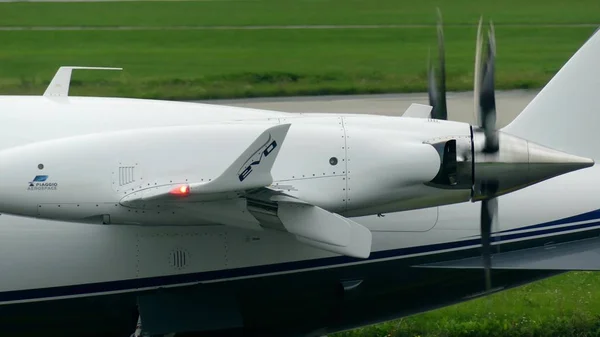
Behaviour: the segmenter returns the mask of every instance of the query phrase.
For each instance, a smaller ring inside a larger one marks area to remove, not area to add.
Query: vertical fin
[[[600,159],[600,152],[598,132],[600,127],[600,100],[598,96],[600,92],[600,31],[596,32],[568,61],[521,113],[502,131],[549,147],[576,155]]]

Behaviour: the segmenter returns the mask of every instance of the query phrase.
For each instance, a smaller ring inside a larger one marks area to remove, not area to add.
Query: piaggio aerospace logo
[[[59,183],[47,182],[48,176],[46,175],[36,175],[33,180],[29,182],[29,185],[27,190],[32,191],[53,190],[57,190],[58,184]]]

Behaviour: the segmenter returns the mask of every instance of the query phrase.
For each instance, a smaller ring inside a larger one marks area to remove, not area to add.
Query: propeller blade
[[[491,235],[494,222],[497,218],[498,210],[498,201],[493,195],[498,191],[498,181],[487,181],[481,184],[481,189],[484,194],[492,197],[482,200],[481,205],[480,225],[482,246],[482,257],[483,261],[486,291],[491,290]]]
[[[497,152],[499,146],[496,125],[495,82],[495,53],[496,51],[494,29],[492,24],[490,24],[490,29],[488,38],[485,58],[481,69],[479,101],[480,123],[485,135],[485,146],[482,152],[489,153],[493,153]]]
[[[477,122],[484,133],[485,139],[485,144],[483,149],[477,151],[490,154],[498,153],[499,147],[499,142],[496,124],[495,81],[495,59],[496,49],[494,28],[491,22],[485,51],[485,55],[483,49],[482,16],[479,21],[477,32],[474,78],[474,104]],[[495,196],[499,186],[499,182],[494,180],[485,180],[475,183],[474,188],[479,188],[480,197],[483,197],[481,202],[480,225],[482,252],[486,291],[491,290],[491,233],[498,214],[498,202]]]
[[[439,119],[447,120],[447,112],[446,89],[446,78],[445,55],[445,49],[443,29],[443,24],[441,12],[438,7],[437,11],[438,13],[438,23],[437,27],[438,35],[438,54],[440,71],[440,83],[439,112]]]
[[[474,72],[474,114],[475,114],[474,118],[477,124],[477,125],[481,125],[480,112],[479,98],[480,94],[480,86],[481,61],[481,51],[483,47],[482,27],[483,17],[481,16],[479,21],[476,39],[475,65]]]
[[[433,107],[431,114],[432,118],[436,118],[435,114],[436,108],[438,105],[439,97],[437,85],[436,81],[435,70],[433,66],[433,62],[431,56],[431,51],[428,58],[428,89],[429,105]]]
[[[485,281],[486,291],[491,290],[491,236],[492,226],[495,216],[497,213],[497,198],[492,198],[490,199],[484,199],[481,203],[481,214],[480,225],[482,245],[482,253]]]
[[[443,28],[441,12],[438,7],[437,37],[438,35],[438,51],[439,73],[439,81],[438,83],[434,70],[433,63],[431,57],[429,59],[428,85],[429,103],[433,108],[430,116],[435,119],[447,120],[446,86],[445,55]]]
[[[483,50],[483,39],[481,29],[482,22],[480,19],[477,35],[474,93],[479,126],[483,130],[485,138],[485,143],[484,147],[481,151],[484,153],[493,154],[498,153],[499,147],[498,134],[496,128],[495,78],[495,58],[496,50],[494,29],[491,23],[487,41],[485,45],[485,53]],[[498,202],[495,196],[498,189],[498,181],[490,180],[480,182],[480,193],[484,197],[481,203],[481,208],[480,227],[481,233],[482,255],[484,270],[486,291],[491,290],[491,235],[494,221],[497,217],[498,209]]]

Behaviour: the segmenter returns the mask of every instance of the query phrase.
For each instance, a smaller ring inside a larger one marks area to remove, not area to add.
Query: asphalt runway
[[[370,95],[292,97],[276,98],[262,98],[200,101],[204,103],[218,104],[288,112],[300,112],[309,113],[313,112],[332,113],[373,114],[399,116],[413,103],[428,104],[428,98],[426,93],[417,93],[413,94],[392,94]],[[502,127],[512,121],[534,97],[539,90],[514,90],[512,91],[496,91],[497,126]],[[473,92],[454,92],[447,95],[449,119],[462,122],[475,123]]]

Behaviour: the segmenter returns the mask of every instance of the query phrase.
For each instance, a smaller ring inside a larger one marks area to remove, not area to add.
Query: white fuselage
[[[428,198],[434,189],[421,183],[436,175],[436,154],[411,150],[437,138],[470,136],[469,124],[423,119],[357,115],[302,115],[198,104],[121,99],[87,98],[0,97],[0,194],[3,208],[14,215],[1,214],[0,222],[0,303],[6,303],[114,292],[252,277],[346,264],[356,264],[478,247],[480,205],[471,202],[399,212],[392,212],[415,207],[401,203],[406,192]],[[346,214],[373,233],[372,257],[367,260],[333,259],[337,255],[301,244],[289,235],[268,230],[261,231],[225,226],[211,220],[215,212],[228,213],[231,209],[208,209],[202,214],[127,209],[118,203],[122,196],[146,185],[213,179],[239,154],[264,126],[291,122],[292,126],[272,171],[275,185],[290,194],[331,211]],[[600,180],[599,169],[595,166],[537,184],[499,198],[499,231],[513,230],[595,210],[600,201],[593,188]],[[13,295],[18,291],[103,283],[109,286],[93,288],[86,294],[50,293],[46,295]],[[48,175],[46,183],[58,185],[57,189],[27,189],[35,175]],[[511,232],[511,240],[522,240],[551,234],[527,230]],[[91,215],[109,213],[122,224],[100,225]],[[245,126],[231,134],[223,128],[224,124]],[[548,228],[564,228],[565,233],[592,228],[568,229],[569,223]],[[62,218],[65,207],[81,217]],[[297,267],[293,262],[312,260],[313,265]],[[65,148],[78,156],[67,156],[57,150]],[[260,273],[250,267],[271,266]],[[127,178],[132,166],[136,172],[131,179]],[[40,219],[34,217],[61,219],[69,222]],[[532,205],[544,205],[544,213]]]

